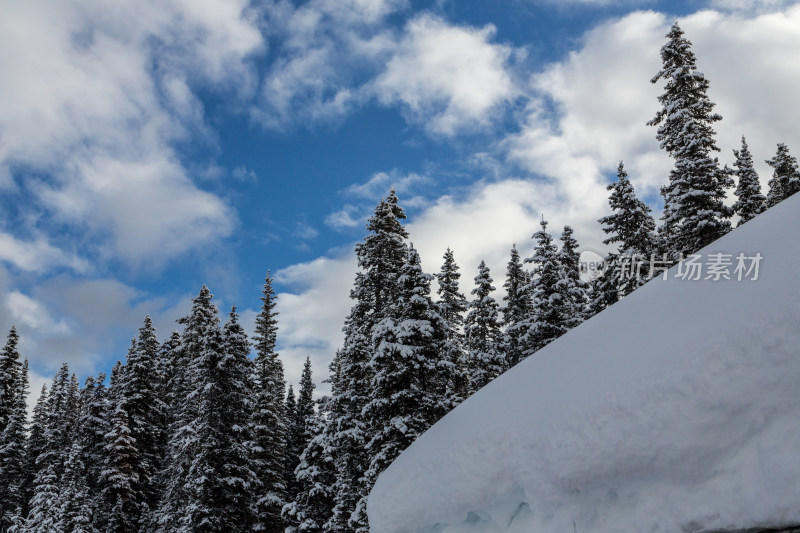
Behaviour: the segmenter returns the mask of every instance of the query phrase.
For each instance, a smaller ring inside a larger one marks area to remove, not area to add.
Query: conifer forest
[[[210,286],[202,286],[174,332],[157,331],[148,315],[109,375],[77,376],[65,363],[45,387],[29,415],[28,364],[13,326],[0,353],[0,532],[33,533],[241,532],[366,533],[371,530],[365,504],[377,477],[420,435],[479,389],[576,326],[624,298],[677,263],[800,190],[798,161],[778,138],[775,154],[752,154],[744,136],[729,165],[720,164],[715,134],[725,123],[707,94],[710,82],[699,70],[691,43],[676,22],[661,49],[662,67],[650,81],[663,89],[648,125],[674,164],[662,186],[663,214],[659,219],[634,190],[622,161],[615,180],[608,185],[608,214],[599,220],[608,250],[602,272],[588,280],[581,272],[579,235],[569,226],[553,229],[543,217],[529,244],[510,245],[506,272],[491,272],[484,261],[468,274],[457,262],[458,250],[443,249],[440,272],[423,273],[419,254],[403,224],[407,216],[394,189],[378,201],[355,250],[359,268],[350,290],[352,308],[343,323],[344,340],[328,368],[313,368],[307,358],[300,383],[287,385],[279,349],[282,325],[272,278],[267,270],[253,336],[248,337],[236,309],[217,309]],[[761,190],[753,158],[766,158],[773,171],[767,192]],[[322,397],[313,391],[325,379],[331,392]],[[495,297],[497,284],[502,284],[505,296]]]

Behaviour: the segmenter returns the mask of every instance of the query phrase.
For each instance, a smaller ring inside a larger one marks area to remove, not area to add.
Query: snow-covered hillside
[[[800,241],[800,195],[794,196],[701,251],[704,268],[718,252],[731,255],[730,279],[690,281],[677,278],[677,267],[669,271],[669,280],[655,280],[553,343],[482,389],[429,430],[381,475],[369,498],[369,517],[373,533],[427,532],[448,533],[484,532],[569,533],[674,532],[733,530],[800,523]],[[739,254],[762,257],[757,281],[752,273],[740,282],[734,272]]]

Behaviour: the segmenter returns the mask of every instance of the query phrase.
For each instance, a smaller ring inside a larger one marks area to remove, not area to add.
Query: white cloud
[[[238,181],[245,182],[258,182],[258,177],[253,170],[249,169],[245,166],[241,166],[234,169],[232,173],[232,177]]]
[[[326,376],[331,359],[343,340],[342,327],[344,319],[352,305],[349,295],[356,269],[355,257],[352,252],[330,258],[322,257],[307,263],[297,264],[281,270],[275,274],[276,281],[292,288],[295,292],[281,292],[278,296],[279,348],[286,370],[286,377],[289,382],[296,383],[299,379],[305,357],[310,355],[319,393],[324,392],[328,388],[320,384],[321,376]]]
[[[753,14],[779,11],[796,2],[796,0],[711,0],[709,6],[717,10],[732,11],[741,14]]]
[[[335,229],[340,230],[354,228],[363,224],[366,220],[366,212],[351,204],[345,204],[341,210],[329,214],[325,219],[326,225]],[[360,212],[362,216],[358,216]]]
[[[189,312],[192,298],[188,295],[167,295],[151,299],[132,287],[111,279],[86,280],[63,275],[44,282],[25,293],[19,290],[0,293],[0,324],[17,326],[21,338],[20,351],[29,360],[33,371],[45,376],[52,375],[64,361],[69,363],[71,369],[83,376],[96,372],[98,366],[107,364],[109,355],[115,359],[124,359],[128,345],[118,346],[117,341],[135,336],[145,316],[150,314],[158,331],[159,338],[165,340],[178,327],[175,320]],[[9,281],[1,271],[0,288],[4,288]]]
[[[313,0],[297,8],[289,3],[280,2],[267,6],[267,24],[269,32],[280,40],[277,58],[271,66],[263,82],[261,99],[253,109],[254,118],[265,127],[280,130],[295,125],[339,120],[364,99],[361,93],[362,78],[377,68],[393,44],[384,26],[386,16],[406,8],[406,0]]]
[[[42,209],[59,220],[96,230],[100,236],[109,236],[110,252],[125,260],[149,257],[168,258],[210,238],[227,235],[234,219],[223,200],[198,189],[172,149],[174,142],[198,135],[206,142],[213,142],[204,122],[203,109],[192,88],[200,85],[244,95],[255,83],[249,57],[263,49],[263,39],[244,2],[206,1],[199,3],[180,0],[133,2],[124,0],[116,3],[60,1],[3,4],[0,20],[0,91],[4,95],[0,103],[0,164],[34,170],[18,173],[19,184],[37,195],[25,208],[35,214]],[[136,209],[145,209],[141,231],[133,231]],[[189,225],[199,225],[200,232],[186,231]],[[167,234],[175,243],[164,248]],[[162,207],[176,207],[177,215]],[[143,200],[155,206],[134,204]]]
[[[19,269],[39,273],[44,272],[54,267],[61,266],[66,266],[78,272],[87,272],[90,268],[86,261],[74,255],[66,252],[50,244],[44,237],[40,236],[31,241],[22,241],[9,234],[0,231],[0,261],[9,263]]]
[[[480,29],[453,26],[441,19],[428,15],[422,15],[410,21],[396,51],[388,62],[385,71],[374,81],[374,88],[381,102],[388,105],[399,103],[407,110],[412,121],[423,123],[430,133],[449,136],[469,128],[486,127],[491,121],[493,112],[500,106],[514,98],[518,94],[506,67],[512,52],[511,47],[490,43],[497,30],[491,25]]]
[[[374,203],[375,199],[386,195],[391,188],[400,194],[408,192],[418,185],[430,183],[430,178],[414,173],[403,175],[396,171],[388,172],[378,172],[374,174],[366,182],[359,184],[354,184],[348,187],[344,191],[345,195],[349,195],[369,200]]]

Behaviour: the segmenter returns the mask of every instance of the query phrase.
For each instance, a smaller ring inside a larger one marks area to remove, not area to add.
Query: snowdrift
[[[549,532],[555,533],[684,532],[721,531],[800,524],[800,238],[800,195],[795,195],[700,252],[704,262],[715,253],[732,254],[731,275],[739,253],[762,256],[758,279],[687,280],[676,278],[678,267],[669,270],[667,281],[659,278],[575,329],[485,387],[430,429],[380,476],[369,498],[369,519],[373,533]]]

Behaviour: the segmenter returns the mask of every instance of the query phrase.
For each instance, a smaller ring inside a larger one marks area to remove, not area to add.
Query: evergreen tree
[[[101,373],[96,377],[88,376],[81,391],[82,399],[82,408],[79,420],[79,431],[77,440],[82,454],[81,460],[85,468],[85,484],[89,498],[90,514],[93,518],[92,525],[97,528],[102,521],[101,510],[103,502],[98,498],[102,488],[101,483],[103,467],[105,460],[105,436],[110,430],[110,410],[105,383],[105,374]]]
[[[524,339],[526,338],[527,319],[531,311],[531,304],[530,295],[528,291],[529,281],[527,273],[524,269],[516,245],[512,245],[504,285],[507,294],[502,298],[506,302],[502,310],[502,323],[504,330],[502,337],[502,350],[505,355],[505,362],[508,368],[513,367],[523,359],[525,351]]]
[[[495,290],[489,269],[482,260],[478,268],[478,275],[474,278],[475,287],[471,292],[474,298],[469,305],[469,310],[465,322],[465,328],[470,378],[470,390],[473,394],[502,373],[506,367],[503,355],[498,349],[500,344],[500,337],[498,305],[491,293]]]
[[[6,531],[19,519],[26,503],[23,499],[27,474],[26,467],[26,437],[28,378],[28,362],[26,358],[16,378],[13,393],[6,398],[12,402],[9,406],[5,427],[0,432],[0,531]]]
[[[738,184],[734,193],[738,199],[732,206],[734,211],[740,218],[737,227],[764,211],[766,207],[766,198],[761,192],[760,181],[753,164],[753,160],[744,136],[743,135],[741,150],[733,150],[736,161],[733,165],[737,168],[733,173],[738,177]]]
[[[288,501],[295,501],[299,488],[296,478],[295,471],[300,462],[300,456],[307,446],[311,438],[309,426],[314,415],[313,389],[314,385],[311,376],[310,358],[307,356],[301,378],[299,395],[295,403],[291,387],[289,396],[292,400],[291,405],[287,397],[287,419],[290,425],[287,457],[291,458],[287,468],[287,475]]]
[[[437,292],[439,296],[438,309],[440,316],[445,320],[447,327],[447,344],[442,359],[451,365],[452,373],[454,380],[448,387],[448,394],[455,405],[466,399],[469,393],[469,376],[463,329],[464,325],[464,318],[468,305],[465,297],[459,290],[459,280],[461,276],[452,251],[448,247],[443,257],[444,262],[441,268],[441,272],[436,275],[438,286]]]
[[[610,191],[609,205],[613,213],[598,220],[608,237],[602,242],[607,245],[616,244],[617,248],[606,258],[607,268],[599,285],[595,286],[595,298],[600,298],[594,305],[602,304],[603,308],[615,302],[618,297],[628,295],[649,280],[650,259],[656,252],[654,232],[655,222],[651,214],[651,210],[645,203],[638,199],[621,161],[617,173],[618,180],[605,188]],[[597,289],[602,286],[602,290]]]
[[[135,450],[132,462],[135,473],[136,485],[133,493],[141,499],[131,504],[131,508],[146,513],[156,507],[158,496],[156,479],[161,462],[161,446],[164,440],[161,423],[165,416],[165,407],[158,396],[159,378],[156,366],[160,348],[150,316],[147,315],[136,339],[131,346],[119,386],[119,401],[127,416],[128,425]],[[137,524],[141,524],[145,516],[130,517]]]
[[[167,462],[163,476],[164,491],[157,515],[158,532],[193,532],[201,523],[205,525],[204,518],[212,511],[202,493],[204,476],[209,474],[198,470],[201,448],[205,445],[202,441],[207,428],[201,427],[201,405],[205,400],[205,390],[208,385],[210,369],[220,361],[221,335],[217,308],[211,302],[212,296],[205,284],[193,302],[190,315],[180,320],[184,327],[180,345],[180,352],[172,382],[183,396],[176,399],[176,404],[171,407],[173,414],[170,430]],[[112,371],[112,391],[114,388],[114,375]],[[124,510],[124,500],[121,504]]]
[[[8,335],[7,341],[2,351],[0,351],[0,435],[6,427],[14,409],[16,395],[21,372],[21,359],[18,350],[19,337],[15,327],[13,325]]]
[[[300,456],[300,462],[296,470],[296,478],[298,486],[298,492],[294,501],[285,507],[285,513],[288,521],[296,524],[295,531],[307,533],[321,533],[326,522],[329,518],[334,505],[332,489],[335,483],[336,474],[332,450],[329,445],[330,435],[324,433],[332,429],[319,415],[314,414],[307,423],[311,438]]]
[[[587,316],[593,316],[601,311],[617,302],[620,296],[620,292],[619,288],[621,284],[619,266],[619,256],[615,253],[608,253],[604,259],[605,267],[601,273],[591,280],[589,292],[589,303],[587,311]]]
[[[408,235],[401,223],[405,216],[393,189],[386,199],[381,200],[367,224],[368,233],[363,242],[355,245],[359,269],[350,295],[355,303],[344,325],[345,340],[335,359],[336,372],[332,382],[329,423],[331,427],[329,444],[333,450],[336,472],[336,481],[334,485],[335,503],[331,517],[324,526],[325,532],[344,533],[367,527],[365,513],[355,513],[358,504],[365,499],[371,486],[364,476],[370,462],[370,454],[366,447],[368,440],[364,409],[370,398],[374,370],[370,365],[370,359],[374,350],[373,329],[389,312],[396,303],[401,290],[399,279],[400,271],[406,259],[406,240]]]
[[[284,399],[286,394],[283,366],[276,349],[278,325],[277,326],[276,298],[272,286],[272,279],[268,270],[262,297],[262,309],[256,320],[254,341],[256,354],[253,381],[255,406],[252,426],[253,438],[253,465],[261,490],[255,505],[256,522],[253,530],[272,532],[282,531],[285,526],[281,514],[282,509],[286,502],[286,492],[285,479],[287,431]]]
[[[25,473],[25,480],[21,490],[22,510],[21,517],[26,518],[29,516],[30,504],[34,495],[35,481],[36,474],[38,473],[37,460],[44,450],[45,446],[45,432],[47,413],[47,407],[49,394],[46,385],[43,385],[41,391],[34,408],[25,453],[24,467]]]
[[[563,228],[561,240],[562,244],[557,256],[564,274],[560,282],[561,286],[560,292],[565,293],[566,297],[563,303],[564,307],[564,324],[567,329],[575,327],[584,321],[587,315],[588,293],[588,287],[580,277],[580,254],[578,250],[579,246],[573,235],[573,229],[568,225]]]
[[[725,188],[732,185],[730,178],[719,167],[717,158],[713,158],[711,153],[719,150],[714,140],[715,133],[712,124],[722,119],[720,115],[712,112],[715,105],[707,96],[709,82],[697,69],[695,56],[679,25],[675,23],[667,35],[668,41],[661,49],[663,68],[652,78],[651,82],[665,81],[665,92],[657,98],[663,107],[647,125],[658,126],[657,139],[676,163],[670,174],[668,184],[661,189],[665,202],[662,233],[667,240],[667,245],[674,259],[693,253],[728,232],[730,228],[731,209],[723,204],[726,196]]]
[[[565,305],[568,295],[565,290],[565,286],[561,281],[565,274],[558,259],[558,248],[553,242],[552,236],[547,232],[547,222],[542,218],[540,231],[536,232],[533,236],[537,243],[533,256],[525,261],[534,264],[530,289],[532,296],[532,312],[529,318],[526,342],[526,357],[544,347],[567,331]]]
[[[369,467],[364,476],[365,492],[358,504],[352,520],[356,532],[367,532],[369,528],[366,518],[366,497],[380,473],[411,443],[453,407],[446,394],[446,386],[450,377],[442,375],[444,369],[437,363],[446,338],[446,325],[430,298],[430,281],[433,277],[422,272],[419,256],[412,245],[408,251],[406,261],[400,270],[398,279],[400,290],[397,300],[386,310],[384,318],[373,329],[373,341],[377,348],[370,361],[373,374],[371,396],[364,408],[364,416],[371,437],[367,445],[371,458]]]
[[[105,438],[104,464],[100,474],[101,498],[101,517],[99,521],[102,529],[111,533],[132,533],[138,531],[142,498],[138,490],[140,486],[136,465],[139,454],[130,430],[127,413],[121,404],[116,404],[110,423],[110,429]]]
[[[61,495],[61,504],[58,530],[67,533],[91,533],[96,531],[92,524],[92,507],[86,483],[86,467],[82,461],[83,451],[79,443],[74,443],[71,448],[65,468],[64,481],[64,489]]]
[[[772,207],[800,190],[800,171],[798,171],[798,164],[796,158],[790,155],[787,146],[779,142],[776,154],[772,159],[765,161],[774,169],[773,175],[769,182],[769,189],[766,201],[768,207]]]
[[[207,447],[208,463],[216,476],[208,496],[216,507],[213,518],[219,526],[208,530],[250,531],[255,523],[253,511],[254,492],[262,490],[258,479],[252,468],[252,429],[249,425],[254,409],[252,398],[252,362],[249,358],[250,344],[240,323],[234,306],[223,329],[223,347],[222,358],[216,365],[216,394],[209,389],[206,398],[206,405],[200,408],[209,413],[215,408],[219,411],[216,417],[209,417],[209,425],[218,425],[211,431],[217,431],[218,448]]]
[[[286,451],[285,455],[286,463],[284,470],[284,484],[286,488],[286,502],[293,502],[296,490],[294,470],[299,463],[299,458],[303,448],[298,447],[298,431],[301,431],[297,424],[297,403],[292,384],[290,384],[288,389],[285,406],[286,425],[287,431]]]
[[[56,463],[48,462],[42,469],[37,472],[33,485],[33,496],[30,502],[30,510],[25,523],[24,529],[25,533],[54,533],[59,531],[60,499],[60,493],[56,471]]]

